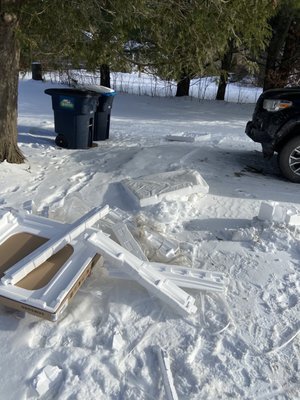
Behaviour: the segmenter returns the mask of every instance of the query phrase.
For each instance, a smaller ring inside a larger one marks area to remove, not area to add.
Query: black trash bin
[[[58,146],[71,149],[85,149],[92,146],[94,129],[94,117],[98,101],[99,94],[93,91],[64,88],[55,88],[51,89],[46,89],[45,93],[52,96],[52,107],[54,111],[55,132],[58,134],[55,141]]]
[[[110,123],[111,112],[113,100],[116,93],[113,89],[98,85],[87,85],[83,86],[79,86],[78,88],[95,92],[98,96],[98,103],[94,117],[94,127],[93,140],[98,141],[105,140],[109,138]]]
[[[117,92],[111,91],[113,92],[104,92],[100,94],[98,101],[98,105],[96,109],[95,115],[94,128],[94,132],[93,139],[96,141],[105,140],[109,138],[110,122],[111,112],[113,100]]]

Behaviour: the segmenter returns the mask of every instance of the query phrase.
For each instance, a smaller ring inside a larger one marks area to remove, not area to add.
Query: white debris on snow
[[[44,367],[42,371],[37,375],[33,382],[34,387],[39,396],[43,396],[44,395],[50,390],[52,390],[54,386],[58,386],[59,382],[62,378],[62,369],[57,366],[53,366],[49,365],[45,367]]]
[[[142,207],[156,204],[164,200],[168,200],[182,196],[182,197],[197,193],[198,194],[206,195],[209,191],[209,187],[198,171],[187,169],[183,169],[175,171],[167,172],[145,176],[142,176],[138,178],[129,178],[122,181],[123,186],[138,203]]]
[[[286,213],[286,211],[284,207],[280,205],[276,202],[262,202],[260,206],[259,214],[258,215],[258,219],[263,220],[282,223],[285,221]]]
[[[125,342],[122,336],[120,331],[117,329],[116,329],[113,334],[112,343],[112,349],[116,351],[120,351],[123,348],[125,344]]]
[[[166,398],[168,400],[178,400],[178,396],[175,387],[172,373],[170,365],[170,361],[168,353],[163,349],[156,345],[155,350],[157,354],[160,368],[162,373],[163,382],[165,390]]]
[[[179,247],[179,243],[174,240],[167,238],[163,235],[148,228],[144,228],[141,233],[141,242],[145,244],[145,246],[153,259],[154,255],[156,259],[160,259],[163,261],[169,261],[175,257],[178,253],[180,248]]]
[[[262,202],[259,210],[258,219],[267,221],[280,223],[284,223],[290,226],[300,226],[300,214],[295,213],[291,210],[290,210],[276,202]]]
[[[300,215],[298,214],[291,214],[287,213],[286,216],[285,221],[287,225],[292,226],[300,226]]]
[[[122,246],[133,254],[140,259],[146,261],[148,261],[148,259],[141,248],[138,242],[136,241],[131,233],[128,228],[126,224],[122,223],[119,223],[112,226],[112,229],[116,237],[121,245]]]
[[[223,273],[183,267],[178,265],[174,265],[151,262],[151,266],[153,270],[158,272],[181,288],[185,288],[218,292],[224,292],[226,289],[229,281]],[[107,266],[106,269],[107,276],[118,279],[131,279],[129,275],[121,269],[113,266]]]
[[[153,269],[150,263],[139,259],[100,231],[92,234],[87,238],[87,242],[92,245],[104,258],[113,263],[130,275],[135,280],[156,296],[172,307],[181,315],[186,315],[195,313],[197,310],[195,303],[195,298],[188,294],[176,285],[167,279],[161,274]]]
[[[171,141],[185,142],[189,142],[190,143],[195,141],[195,137],[191,136],[181,135],[168,135],[164,138],[166,138],[166,140]]]

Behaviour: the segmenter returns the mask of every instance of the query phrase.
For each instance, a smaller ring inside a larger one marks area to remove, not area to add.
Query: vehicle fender
[[[276,142],[277,144],[281,142],[286,140],[289,136],[295,136],[294,131],[295,133],[295,128],[298,127],[299,129],[299,137],[300,135],[300,115],[291,119],[282,126],[278,132],[276,136]]]

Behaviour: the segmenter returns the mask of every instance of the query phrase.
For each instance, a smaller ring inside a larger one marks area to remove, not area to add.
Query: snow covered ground
[[[89,150],[67,150],[56,147],[51,99],[43,93],[51,84],[24,79],[20,82],[19,99],[19,144],[28,161],[22,165],[0,164],[0,206],[20,210],[25,202],[33,200],[36,214],[49,209],[49,216],[64,222],[71,222],[93,207],[107,204],[125,211],[141,236],[147,227],[180,243],[181,254],[175,262],[184,262],[188,266],[226,273],[230,281],[225,295],[190,291],[196,298],[198,313],[188,317],[181,317],[137,283],[111,279],[105,276],[100,265],[96,266],[92,275],[81,288],[59,322],[53,323],[0,307],[0,360],[1,400],[38,399],[83,400],[90,399],[130,400],[167,399],[154,346],[159,345],[169,353],[174,381],[179,400],[245,399],[258,400],[272,399],[283,400],[299,399],[300,386],[299,259],[299,230],[284,223],[260,221],[257,217],[262,201],[276,201],[287,211],[300,212],[300,187],[281,179],[275,159],[270,162],[263,160],[259,146],[244,135],[245,124],[251,117],[255,105],[175,98],[140,96],[118,93],[113,104],[110,139]],[[176,170],[187,168],[198,171],[209,185],[209,194],[203,197],[194,195],[141,208],[134,204],[120,183],[123,179]],[[194,142],[166,141],[168,135],[184,135],[194,138]],[[119,339],[118,346],[113,345],[116,334]]]

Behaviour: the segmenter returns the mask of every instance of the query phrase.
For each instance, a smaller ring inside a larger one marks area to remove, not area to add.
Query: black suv
[[[300,183],[300,87],[295,88],[289,88],[268,90],[262,93],[257,102],[253,115],[252,120],[247,123],[246,130],[246,134],[253,140],[262,144],[263,154],[265,158],[271,158],[275,152],[278,153],[278,162],[280,170],[283,176],[293,182]]]

